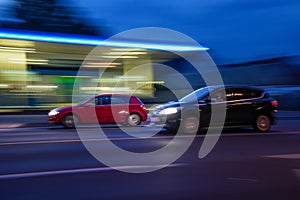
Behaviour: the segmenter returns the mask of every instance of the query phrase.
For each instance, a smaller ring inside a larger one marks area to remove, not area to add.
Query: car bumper
[[[157,126],[161,126],[168,129],[175,129],[179,127],[181,120],[180,116],[176,115],[150,115],[151,124]]]
[[[276,110],[272,112],[271,115],[271,124],[273,125],[277,124],[278,115],[277,117],[277,115],[278,111]]]
[[[51,124],[60,124],[61,122],[59,116],[48,116],[48,123]]]

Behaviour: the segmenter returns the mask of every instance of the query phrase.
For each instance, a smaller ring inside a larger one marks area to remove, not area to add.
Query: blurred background
[[[0,0],[0,112],[4,113],[20,111],[24,112],[43,111],[72,103],[72,94],[75,78],[80,81],[100,81],[92,75],[103,68],[107,68],[100,84],[95,88],[82,87],[82,92],[87,94],[100,93],[129,93],[133,92],[148,104],[160,103],[170,100],[175,96],[164,86],[167,81],[177,84],[183,95],[186,91],[176,80],[176,74],[165,74],[155,70],[155,63],[166,64],[183,74],[191,83],[194,88],[205,86],[204,82],[189,63],[177,55],[161,48],[147,48],[140,45],[139,41],[129,41],[135,48],[129,48],[124,40],[124,45],[118,46],[111,44],[105,46],[107,54],[106,58],[116,58],[112,63],[107,63],[104,56],[100,59],[85,62],[86,74],[77,77],[77,72],[87,55],[104,40],[120,32],[139,27],[158,27],[169,28],[183,33],[191,37],[203,45],[217,65],[222,75],[225,84],[242,84],[262,87],[278,100],[280,109],[289,110],[300,110],[300,39],[299,16],[300,2],[296,0],[285,1],[281,0],[214,0],[200,1],[194,0],[182,1],[172,0],[160,1],[114,0],[106,1],[88,0],[84,1],[66,0]],[[144,68],[128,74],[132,68],[145,64]],[[193,50],[185,50],[183,53],[189,56],[194,56]],[[152,46],[160,45],[163,41],[152,41]],[[185,44],[174,44],[178,47],[186,47]],[[141,85],[137,91],[135,85]],[[118,81],[118,88],[114,86]]]

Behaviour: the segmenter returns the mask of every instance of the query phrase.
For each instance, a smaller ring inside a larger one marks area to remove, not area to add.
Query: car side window
[[[96,98],[95,99],[95,105],[107,105],[111,104],[111,100],[110,96],[101,96]]]
[[[252,89],[244,88],[235,88],[234,91],[234,99],[238,100],[247,99],[256,98],[258,95],[257,91]]]
[[[226,93],[226,101],[232,101],[233,99],[233,92],[231,88],[227,88],[225,89]]]
[[[233,100],[233,92],[231,88],[226,88],[225,91],[226,94],[224,96],[223,92],[219,91],[216,91],[211,94],[211,95],[206,98],[207,99],[211,101],[212,102],[220,102],[229,101]]]
[[[121,97],[120,95],[120,97],[116,97],[112,96],[111,99],[111,104],[128,104],[129,103],[129,99],[125,97]]]
[[[223,93],[219,91],[215,91],[217,92],[212,93],[209,98],[210,101],[213,102],[222,102],[226,100],[226,99]]]

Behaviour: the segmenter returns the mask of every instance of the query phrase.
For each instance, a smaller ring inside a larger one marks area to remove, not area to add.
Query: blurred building
[[[72,35],[44,32],[18,30],[14,29],[0,29],[0,108],[5,109],[18,108],[22,109],[27,108],[41,108],[54,107],[66,104],[70,104],[72,101],[73,85],[75,80],[84,83],[81,88],[82,92],[88,95],[104,93],[128,93],[136,95],[142,98],[153,98],[155,90],[165,83],[163,80],[155,79],[153,69],[152,63],[165,63],[178,58],[177,55],[164,50],[164,45],[154,43],[148,44],[139,43],[132,41],[118,41],[118,43],[109,43],[102,46],[102,53],[95,58],[86,57],[95,47],[104,41],[97,37],[77,35]],[[104,68],[106,69],[100,80],[97,76]],[[80,68],[85,70],[83,73],[77,74]],[[192,52],[185,48],[184,52],[188,54]],[[94,86],[84,85],[85,82],[91,83]],[[173,44],[177,49],[183,47]],[[144,45],[149,45],[150,48]]]
[[[103,44],[104,39],[94,36],[88,36],[13,29],[2,29],[0,31],[0,107],[1,111],[8,109],[25,109],[40,108],[47,109],[72,103],[73,88],[75,80],[81,85],[79,89],[81,94],[89,95],[105,93],[124,93],[137,95],[146,102],[153,103],[159,103],[174,99],[174,95],[166,86],[170,83],[183,94],[187,93],[185,86],[180,80],[181,75],[185,77],[194,88],[198,88],[206,84],[194,67],[182,57],[186,56],[195,57],[197,51],[208,50],[205,48],[196,50],[187,45],[181,44],[164,45],[160,42],[144,43],[140,41],[126,41],[110,42]],[[260,86],[266,89],[279,100],[281,108],[288,109],[299,108],[300,95],[299,80],[300,71],[299,56],[293,56],[254,61],[252,62],[218,66],[225,84],[240,84]],[[175,71],[156,70],[156,64],[164,64],[170,67]],[[101,49],[95,57],[92,52],[100,45]],[[206,73],[211,73],[208,65]],[[180,55],[171,52],[180,51]],[[105,72],[99,77],[101,71]],[[78,74],[80,68],[82,72]]]

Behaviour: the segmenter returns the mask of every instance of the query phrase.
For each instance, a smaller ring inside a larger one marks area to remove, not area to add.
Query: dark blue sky
[[[142,27],[160,27],[173,29],[186,34],[196,40],[201,44],[210,48],[210,53],[218,63],[229,63],[268,58],[272,57],[293,55],[300,54],[300,0],[184,0],[153,0],[149,1],[141,0],[87,0],[83,1],[73,0],[61,0],[73,7],[77,6],[84,8],[83,17],[87,16],[94,23],[107,28],[112,35],[130,29]],[[0,0],[0,6],[4,2],[12,1],[14,0]]]
[[[112,33],[116,33],[134,28],[149,26],[170,28],[188,35],[211,49],[211,53],[218,62],[236,62],[273,57],[299,54],[300,40],[300,0],[184,0],[153,0],[149,1],[137,0],[111,0],[107,1],[99,0],[87,0],[83,1],[67,0],[85,8],[89,11],[90,15],[95,21],[99,20],[100,25],[103,23],[111,29]]]

